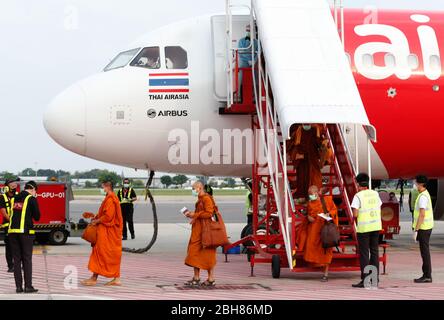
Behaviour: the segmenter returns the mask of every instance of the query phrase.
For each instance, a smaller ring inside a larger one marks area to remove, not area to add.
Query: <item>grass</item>
[[[191,190],[179,189],[151,189],[152,194],[155,196],[184,196],[191,195]],[[246,190],[242,189],[214,189],[214,196],[219,196],[246,195]],[[73,189],[74,196],[101,196],[100,189]],[[138,195],[144,195],[144,189],[134,189]]]

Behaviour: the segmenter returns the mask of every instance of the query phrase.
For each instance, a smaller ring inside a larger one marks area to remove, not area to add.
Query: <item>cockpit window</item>
[[[134,49],[119,53],[104,69],[104,71],[108,71],[113,69],[120,68],[126,66],[137,53],[140,49],[141,48],[138,48]]]
[[[159,69],[160,67],[160,51],[159,47],[148,47],[143,49],[137,57],[132,61],[130,65],[133,66],[141,67],[151,69]]]
[[[182,47],[178,46],[169,46],[165,47],[165,55],[166,65],[167,69],[186,69],[188,66],[187,53]]]

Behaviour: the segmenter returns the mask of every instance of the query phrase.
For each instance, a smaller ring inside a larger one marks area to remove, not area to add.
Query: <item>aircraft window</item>
[[[419,61],[418,56],[414,54],[410,54],[408,57],[408,63],[411,69],[414,70],[419,68]]]
[[[436,55],[432,55],[431,57],[430,55],[430,65],[433,70],[441,71],[441,64],[440,57]]]
[[[393,68],[396,66],[396,62],[394,54],[388,53],[384,56],[385,65],[388,67]]]
[[[363,57],[363,65],[366,67],[370,68],[374,66],[374,64],[373,55],[369,54],[364,54]]]
[[[142,50],[136,58],[132,61],[130,65],[133,66],[141,67],[151,69],[159,69],[160,67],[160,51],[159,47],[147,47]]]
[[[104,71],[108,71],[114,69],[123,67],[127,65],[130,60],[134,57],[140,49],[141,48],[137,48],[135,49],[134,49],[119,53],[104,69]]]
[[[169,47],[165,47],[165,55],[166,65],[167,69],[186,69],[188,66],[187,53],[182,47],[178,46],[167,46]]]

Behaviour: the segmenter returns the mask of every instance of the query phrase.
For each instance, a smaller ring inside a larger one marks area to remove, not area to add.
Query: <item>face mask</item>
[[[192,192],[193,197],[194,196],[198,196],[198,192],[197,191],[193,189]]]
[[[309,131],[311,129],[311,125],[303,125],[303,129],[306,131]]]
[[[100,189],[100,191],[101,195],[105,195],[106,193],[104,189]]]
[[[124,188],[129,188],[130,185],[128,184],[123,184]]]
[[[250,38],[251,36],[250,32],[247,32],[246,34],[246,38]]]
[[[313,201],[317,200],[317,195],[311,195],[310,193],[309,198],[310,199],[308,200]]]
[[[413,187],[414,190],[418,190],[418,188],[417,184],[414,184]]]

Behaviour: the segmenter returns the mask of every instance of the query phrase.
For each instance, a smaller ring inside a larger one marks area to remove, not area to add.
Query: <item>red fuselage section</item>
[[[444,145],[441,135],[444,131],[444,84],[442,73],[444,38],[444,12],[394,11],[379,11],[345,10],[345,43],[346,51],[349,55],[354,75],[370,121],[377,128],[378,140],[374,145],[391,178],[410,178],[420,173],[433,177],[444,177]]]

